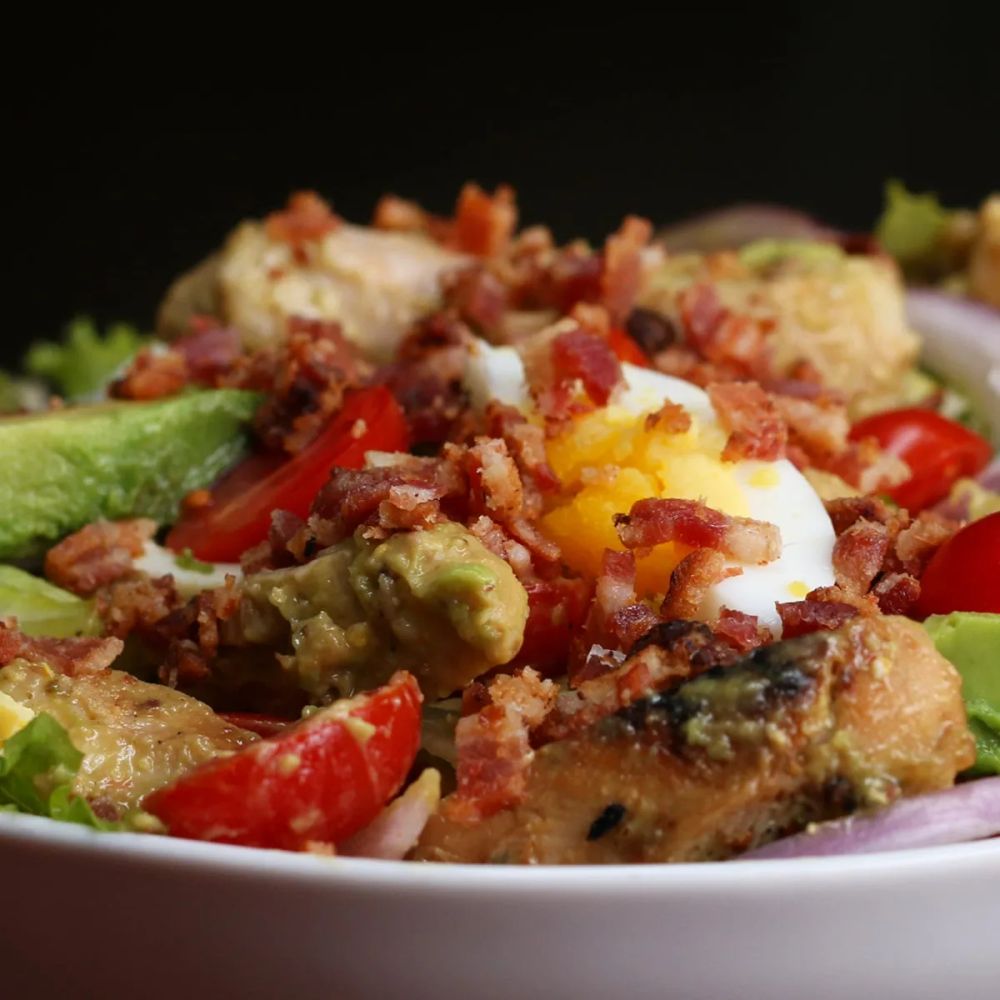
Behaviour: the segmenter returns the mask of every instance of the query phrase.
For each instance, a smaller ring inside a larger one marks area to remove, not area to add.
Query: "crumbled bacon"
[[[487,432],[490,436],[503,439],[516,463],[523,483],[530,490],[526,494],[526,502],[530,504],[536,498],[540,507],[540,494],[553,491],[559,487],[559,480],[549,465],[546,452],[544,432],[540,426],[530,423],[517,408],[491,400],[487,405],[485,415]]]
[[[707,392],[724,428],[730,433],[722,455],[723,460],[757,459],[772,461],[783,457],[787,438],[787,429],[772,400],[759,384],[750,382],[710,383]]]
[[[145,543],[152,538],[156,530],[155,522],[148,519],[133,519],[118,522],[100,521],[88,525],[68,536],[48,551],[45,562],[45,574],[52,582],[78,595],[89,596],[100,588],[131,573],[134,559],[142,555]]]
[[[291,195],[284,210],[270,214],[265,221],[265,232],[270,239],[286,243],[291,246],[297,259],[304,260],[308,248],[341,225],[341,220],[333,213],[329,204],[313,191],[301,191]]]
[[[500,185],[492,196],[488,194],[476,184],[468,183],[463,188],[457,200],[452,238],[455,249],[481,257],[492,257],[498,255],[508,247],[517,223],[517,209],[513,189],[505,185]]]
[[[555,375],[560,382],[572,382],[579,380],[588,397],[599,406],[606,404],[613,390],[624,381],[620,362],[607,340],[594,334],[576,329],[558,333],[552,341],[552,362]]]
[[[683,433],[689,430],[691,426],[691,416],[684,407],[668,400],[655,412],[648,415],[645,420],[645,428],[648,433],[656,430],[672,434]]]
[[[113,397],[138,401],[148,401],[176,394],[188,383],[190,375],[184,356],[180,352],[170,349],[156,353],[150,348],[144,348],[135,357],[124,374],[112,384],[109,391]]]
[[[96,673],[108,667],[123,650],[123,642],[115,637],[98,638],[77,637],[65,638],[27,636],[17,628],[16,618],[0,619],[0,668],[17,659],[23,659],[34,664],[44,664],[57,673],[69,676]]]
[[[861,518],[839,535],[834,545],[832,559],[837,584],[848,593],[865,594],[880,571],[891,544],[889,529],[884,525]]]
[[[221,325],[213,316],[196,316],[191,319],[188,333],[173,342],[172,349],[184,358],[189,380],[206,385],[214,385],[229,372],[242,352],[239,330]]]
[[[617,231],[608,237],[604,246],[600,284],[600,302],[607,308],[612,320],[619,324],[625,321],[631,310],[639,290],[642,274],[642,252],[651,239],[652,227],[648,220],[634,216],[627,216]]]
[[[905,524],[906,514],[891,506],[877,496],[858,496],[833,499],[824,503],[835,532],[838,536],[861,519],[889,526],[898,524],[901,520]]]
[[[747,518],[733,517],[697,501],[678,499],[649,498],[635,502],[628,514],[616,514],[614,520],[622,543],[629,549],[648,549],[665,542],[678,542],[695,549],[714,549],[741,562],[763,564],[774,560],[781,552],[780,531],[775,525]]]
[[[134,632],[142,635],[147,633],[163,618],[182,607],[185,603],[178,594],[170,576],[151,578],[144,574],[137,573],[115,581],[102,588],[97,597],[97,609],[108,634],[124,639]]]
[[[891,573],[881,578],[872,591],[878,603],[879,609],[885,614],[907,615],[911,613],[920,595],[920,584],[918,579],[908,573]]]
[[[702,605],[709,589],[723,580],[742,573],[740,569],[728,566],[722,553],[713,549],[694,550],[683,558],[673,570],[668,588],[660,609],[660,615],[666,619],[694,619],[700,617]]]
[[[909,525],[900,530],[895,540],[894,552],[905,572],[912,575],[920,576],[934,552],[954,535],[962,524],[932,511],[923,511]]]
[[[536,580],[530,551],[521,543],[513,538],[497,523],[485,515],[481,515],[468,522],[468,530],[483,543],[486,548],[508,562],[519,580],[527,586]]]
[[[481,334],[494,335],[501,331],[508,304],[508,291],[501,281],[481,263],[445,275],[442,280],[442,289],[446,306],[454,310],[459,318]]]
[[[686,340],[702,358],[713,364],[730,365],[747,375],[763,375],[767,368],[765,335],[762,327],[749,317],[734,314],[724,307],[711,283],[698,282],[684,289],[680,294],[678,303]]]
[[[402,528],[427,527],[441,519],[441,500],[450,494],[464,494],[465,484],[452,464],[439,460],[402,456],[398,464],[358,470],[336,468],[313,502],[308,524],[315,541],[322,548],[349,536],[363,523],[370,522],[373,527],[386,532]]]
[[[516,804],[523,796],[529,770],[534,754],[530,740],[531,731],[542,723],[554,704],[558,693],[558,687],[529,668],[516,675],[498,675],[489,684],[488,693],[491,703],[460,719],[456,729],[456,791],[444,801],[442,811],[453,821],[473,823]]]
[[[759,625],[757,616],[723,607],[712,627],[714,632],[729,642],[740,652],[747,652],[771,641],[771,633]]]
[[[843,450],[847,445],[850,426],[846,408],[843,401],[832,396],[820,395],[810,398],[776,394],[771,397],[777,413],[787,426],[790,439],[810,455],[822,455]]]
[[[633,553],[605,549],[602,558],[602,568],[596,582],[594,593],[583,627],[574,638],[568,668],[571,684],[606,672],[615,662],[591,654],[594,647],[612,650],[628,649],[659,621],[659,617],[646,605],[640,602],[636,593],[636,567]]]
[[[805,600],[794,602],[778,602],[776,606],[783,625],[783,638],[791,638],[821,630],[835,630],[845,623],[859,614],[858,608],[851,604],[837,601],[817,600],[808,596]]]
[[[267,398],[255,417],[253,425],[266,448],[295,454],[303,449],[341,407],[346,390],[359,384],[368,373],[368,368],[342,333],[338,324],[292,317],[289,321],[287,336],[281,343],[267,346],[243,359],[219,382],[223,385],[266,392]]]

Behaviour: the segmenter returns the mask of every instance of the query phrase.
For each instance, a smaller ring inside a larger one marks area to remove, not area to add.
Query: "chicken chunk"
[[[756,319],[766,331],[771,365],[778,375],[788,374],[802,361],[818,371],[825,386],[843,392],[856,415],[899,403],[918,355],[919,339],[906,323],[901,282],[895,265],[888,259],[845,254],[835,247],[812,243],[780,253],[781,244],[774,245],[775,256],[769,256],[770,244],[766,241],[746,247],[740,254],[674,255],[650,274],[639,303],[679,323],[679,299],[683,290],[697,283],[711,283],[723,306],[737,314]]]
[[[446,808],[429,822],[416,853],[423,860],[522,863],[589,863],[721,860],[819,820],[953,784],[955,774],[974,760],[973,742],[967,728],[958,673],[936,651],[921,627],[905,618],[858,618],[838,632],[820,632],[764,647],[729,666],[716,666],[677,685],[650,694],[567,738],[543,746],[534,753],[521,802],[476,823],[463,822]]]
[[[224,753],[235,751],[257,739],[254,734],[227,723],[202,702],[162,685],[146,683],[120,671],[109,669],[73,677],[57,674],[45,665],[18,659],[0,669],[0,692],[35,714],[48,713],[66,729],[73,744],[85,755],[73,787],[75,792],[88,800],[101,817],[113,820],[137,808],[147,793],[169,783],[194,767]]]
[[[173,283],[159,309],[156,332],[167,340],[185,332],[194,313],[212,314],[239,330],[247,346],[256,347],[283,336],[290,316],[339,322],[346,337],[374,361],[387,360],[408,328],[417,320],[435,310],[441,303],[440,278],[445,272],[459,267],[468,258],[444,248],[420,234],[389,232],[342,223],[305,246],[297,247],[271,234],[264,223],[247,220],[231,234],[222,249]]]

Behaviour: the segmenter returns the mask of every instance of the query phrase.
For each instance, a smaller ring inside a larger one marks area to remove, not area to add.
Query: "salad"
[[[580,863],[702,861],[878,850],[1000,835],[1000,298],[1000,196],[990,196],[978,212],[952,212],[895,184],[875,234],[845,234],[788,208],[740,205],[657,231],[632,215],[599,246],[558,242],[544,226],[520,228],[514,191],[465,185],[449,218],[388,194],[367,226],[347,223],[316,193],[295,193],[283,209],[235,227],[218,250],[167,289],[152,335],[75,320],[63,341],[37,343],[0,385],[0,808],[94,827],[312,853],[443,862]]]

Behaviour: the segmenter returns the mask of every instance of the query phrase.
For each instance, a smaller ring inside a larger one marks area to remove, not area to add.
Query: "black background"
[[[989,4],[892,7],[771,4],[766,7],[710,5],[655,21],[635,7],[621,26],[540,28],[532,22],[504,23],[489,10],[460,29],[389,30],[386,25],[331,29],[302,21],[258,25],[248,38],[208,38],[186,29],[155,53],[152,34],[87,50],[60,73],[38,72],[12,95],[6,161],[15,168],[7,216],[16,238],[15,261],[6,273],[4,359],[9,363],[34,336],[51,335],[78,311],[148,325],[168,280],[212,249],[239,218],[268,212],[298,186],[319,189],[349,219],[365,221],[379,193],[388,189],[446,212],[464,179],[515,185],[524,222],[547,221],[560,237],[600,237],[631,210],[659,223],[737,199],[772,200],[807,208],[844,227],[867,228],[879,210],[884,178],[897,175],[916,188],[936,190],[949,205],[973,204],[1000,185],[1000,70]]]

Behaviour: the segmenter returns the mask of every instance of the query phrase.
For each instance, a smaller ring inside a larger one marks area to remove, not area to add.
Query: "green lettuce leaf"
[[[67,400],[79,400],[98,394],[106,387],[122,364],[134,355],[147,339],[132,326],[120,323],[112,325],[102,338],[92,319],[80,317],[70,322],[61,343],[42,341],[31,346],[25,358],[25,369],[31,374],[50,381]]]
[[[120,829],[120,824],[105,821],[96,816],[87,801],[73,793],[72,784],[84,756],[73,744],[64,728],[50,715],[42,712],[0,746],[0,807],[12,808],[16,811],[80,824],[101,830]]]
[[[11,616],[18,618],[19,627],[25,634],[59,637],[79,635],[96,635],[100,633],[101,624],[93,601],[83,599],[42,579],[13,566],[0,565],[0,618]]]
[[[977,775],[989,775],[1000,774],[1000,710],[982,699],[971,699],[966,706],[970,728],[976,740],[977,758],[969,773]]]
[[[885,194],[886,203],[883,213],[876,226],[876,236],[885,250],[904,264],[918,263],[934,255],[950,214],[940,203],[935,195],[911,193],[898,179],[887,182]]]

